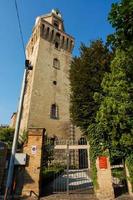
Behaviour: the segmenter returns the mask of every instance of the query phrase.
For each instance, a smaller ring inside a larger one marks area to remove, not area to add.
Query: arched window
[[[79,149],[79,169],[89,168],[88,167],[88,158],[87,149]],[[85,137],[81,137],[79,141],[78,142],[79,145],[87,145],[87,141]]]
[[[58,119],[59,118],[58,107],[56,104],[52,104],[51,106],[51,110],[50,113],[51,111],[50,116],[52,119]]]
[[[53,67],[57,69],[60,69],[60,63],[58,59],[56,58],[54,58],[53,61]]]
[[[60,33],[57,32],[56,35],[56,40],[60,41],[60,35],[61,37]]]
[[[81,137],[79,141],[78,142],[79,145],[87,145],[87,141],[85,137]]]
[[[55,38],[55,48],[58,49],[59,48],[60,40],[60,35],[61,37],[60,33],[57,32]]]

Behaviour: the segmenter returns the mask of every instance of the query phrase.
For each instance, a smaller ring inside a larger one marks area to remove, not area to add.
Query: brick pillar
[[[133,187],[130,181],[129,182],[130,177],[128,168],[127,167],[126,165],[125,167],[126,171],[127,181],[128,191],[131,196],[133,196],[133,188],[132,190]]]
[[[1,187],[4,175],[5,167],[6,163],[7,151],[7,145],[2,142],[0,142],[0,189]]]
[[[24,177],[24,182],[22,194],[23,195],[29,196],[31,191],[32,191],[36,194],[39,195],[40,191],[39,192],[40,184],[40,174],[42,158],[42,151],[43,137],[43,133],[44,133],[43,129],[29,129],[28,136],[28,141],[27,145],[24,148],[24,153],[28,154],[27,155],[27,164],[25,168]]]
[[[97,198],[100,200],[110,200],[114,199],[114,192],[112,182],[111,169],[109,159],[108,157],[105,157],[105,160],[101,161],[99,157],[98,157],[96,161],[97,173],[97,177],[98,187],[99,185],[98,189],[95,190]]]

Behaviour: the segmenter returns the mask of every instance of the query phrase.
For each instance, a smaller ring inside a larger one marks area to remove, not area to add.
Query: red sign
[[[107,157],[105,156],[100,156],[99,159],[99,168],[102,169],[107,169]]]

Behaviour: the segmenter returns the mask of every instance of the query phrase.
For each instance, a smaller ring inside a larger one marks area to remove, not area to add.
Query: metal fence
[[[67,194],[72,193],[89,193],[93,192],[93,188],[92,181],[89,174],[90,169],[89,156],[89,146],[84,138],[83,140],[71,142],[73,141],[57,141],[53,143],[49,142],[47,144],[47,149],[45,145],[45,147],[44,151],[45,157],[44,162],[46,167],[45,169],[47,173],[45,175],[43,186],[47,192],[51,193],[59,193],[66,192]],[[49,155],[49,160],[48,157],[48,153]],[[46,161],[47,159],[47,163],[46,165]]]

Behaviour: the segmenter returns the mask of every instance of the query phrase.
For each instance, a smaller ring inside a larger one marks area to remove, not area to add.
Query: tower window
[[[59,25],[57,21],[54,21],[54,24],[55,28],[59,28]]]
[[[53,61],[53,67],[57,69],[60,69],[60,63],[58,59],[56,58],[54,58]]]
[[[44,34],[45,26],[46,25],[42,24],[42,34]]]
[[[59,115],[58,117],[58,106],[56,104],[52,104],[51,106],[51,110],[50,117],[53,119],[58,119]]]
[[[54,30],[52,30],[51,35],[51,42],[53,40],[54,34]]]
[[[66,49],[68,49],[69,39],[67,37],[66,45]]]
[[[57,85],[57,81],[53,81],[53,84],[56,85]]]
[[[64,45],[65,37],[63,35],[62,42],[62,47],[64,47]]]
[[[49,35],[50,29],[49,27],[47,28],[46,37],[50,36]]]
[[[59,47],[59,43],[57,42],[55,42],[55,48],[58,49]]]
[[[61,37],[60,32],[59,34],[57,31],[55,40],[59,42],[60,40],[60,35]]]
[[[60,33],[57,32],[55,38],[55,48],[59,49],[57,48],[59,48],[60,40]]]

